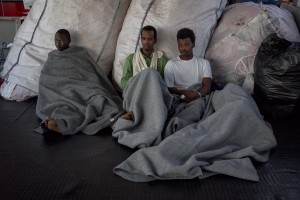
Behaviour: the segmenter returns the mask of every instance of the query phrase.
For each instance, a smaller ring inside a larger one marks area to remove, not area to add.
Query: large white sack
[[[23,0],[25,10],[26,9],[30,9],[34,3],[35,0]]]
[[[223,9],[226,6],[227,0],[147,0],[132,0],[121,31],[119,35],[113,69],[113,79],[116,85],[120,87],[120,83],[123,71],[123,64],[126,58],[130,53],[134,53],[141,46],[140,41],[140,31],[143,26],[148,25],[154,26],[158,32],[158,41],[156,45],[156,48],[165,52],[168,58],[176,57],[179,53],[177,47],[176,35],[178,30],[185,27],[190,28],[195,31],[196,39],[196,46],[193,53],[197,56],[203,57],[208,44],[219,17],[221,16]]]
[[[282,36],[291,41],[300,41],[300,37],[299,32],[292,15],[285,10],[273,5],[262,5],[249,2],[246,3],[234,4],[225,8],[222,16],[209,44],[205,57],[209,60],[211,64],[213,77],[215,82],[222,86],[226,85],[228,83],[235,83],[241,86],[249,93],[253,93],[254,81],[253,75],[254,71],[254,60],[259,47],[263,40],[270,34],[274,32]]]
[[[69,30],[71,34],[71,45],[76,45],[85,47],[93,58],[103,70],[106,74],[110,73],[112,68],[118,35],[120,31],[131,0],[42,0],[35,0],[34,4],[29,14],[16,34],[13,44],[6,61],[1,76],[5,77],[6,81],[1,88],[1,95],[7,99],[21,101],[37,94],[38,90],[38,82],[41,70],[47,58],[48,53],[55,48],[54,39],[55,32],[59,29],[64,28]]]

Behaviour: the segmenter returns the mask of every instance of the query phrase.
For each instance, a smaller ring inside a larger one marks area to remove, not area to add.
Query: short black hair
[[[191,42],[194,43],[195,43],[195,35],[193,31],[194,30],[192,30],[188,28],[184,28],[180,29],[177,33],[177,40],[180,39],[185,39],[190,38]]]
[[[144,26],[141,31],[140,35],[142,36],[142,32],[145,30],[146,31],[153,31],[154,33],[154,39],[157,40],[157,31],[153,26],[149,25],[145,26]]]
[[[66,36],[69,40],[71,40],[71,37],[69,31],[65,29],[60,29],[55,33],[58,34]]]

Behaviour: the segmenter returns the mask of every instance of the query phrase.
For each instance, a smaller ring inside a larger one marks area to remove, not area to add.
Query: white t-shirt
[[[167,62],[167,63],[164,70],[164,77],[167,87],[175,87],[179,89],[186,89],[196,83],[202,83],[202,79],[207,77],[212,78],[212,76],[210,64],[208,60],[200,58],[195,57],[195,56],[190,60],[181,60],[179,56],[173,58]]]

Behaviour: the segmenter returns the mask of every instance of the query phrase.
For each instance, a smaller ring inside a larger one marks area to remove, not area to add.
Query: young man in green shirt
[[[142,29],[140,37],[142,45],[142,48],[140,49],[135,53],[130,54],[126,59],[123,68],[123,75],[121,81],[121,85],[122,89],[124,89],[129,79],[134,76],[141,71],[149,67],[155,68],[160,74],[163,79],[164,75],[164,68],[168,60],[167,59],[163,52],[155,50],[154,46],[157,41],[157,33],[156,29],[152,26],[146,26]]]

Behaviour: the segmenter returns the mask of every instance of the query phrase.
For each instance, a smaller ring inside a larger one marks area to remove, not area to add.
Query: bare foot
[[[128,112],[121,116],[120,118],[127,120],[129,120],[133,121],[134,120],[134,116],[133,112],[129,111],[131,112]]]
[[[57,124],[53,118],[47,117],[46,116],[45,122],[45,126],[50,130],[57,132],[59,132],[59,128]]]

